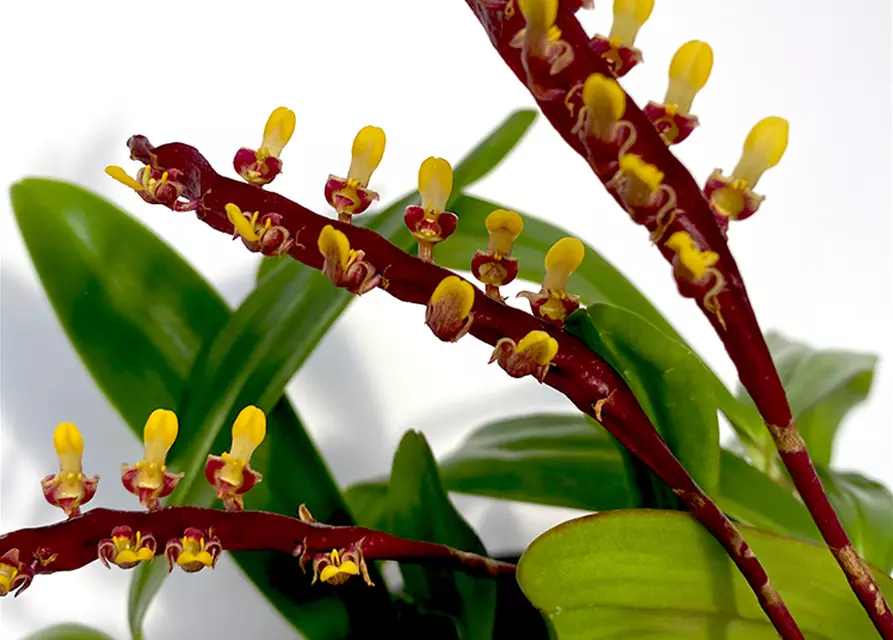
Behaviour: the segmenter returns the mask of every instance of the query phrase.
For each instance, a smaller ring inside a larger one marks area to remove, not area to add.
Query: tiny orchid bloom
[[[129,176],[122,167],[115,165],[110,165],[105,168],[106,174],[122,184],[136,191],[143,200],[151,204],[161,204],[175,210],[179,210],[193,207],[184,205],[178,201],[183,192],[184,187],[180,180],[181,173],[176,169],[169,171],[162,171],[149,166],[143,166],[137,173],[135,178]]]
[[[441,281],[435,289],[427,305],[425,321],[434,334],[443,341],[454,342],[466,334],[472,324],[474,315],[471,311],[475,296],[475,288],[468,282],[456,276],[448,276]]]
[[[544,382],[550,366],[558,351],[558,344],[556,340],[544,331],[535,330],[530,332],[516,344],[511,338],[501,338],[496,344],[489,363],[496,362],[512,377],[519,378],[532,374],[540,383]]]
[[[517,259],[510,257],[515,243],[523,230],[523,221],[518,212],[498,209],[488,215],[485,222],[489,235],[488,247],[486,252],[478,250],[472,259],[471,268],[473,275],[485,285],[487,295],[499,301],[504,301],[498,288],[511,282],[517,277],[519,267]]]
[[[595,73],[587,78],[582,89],[582,104],[574,130],[583,140],[590,138],[603,143],[612,142],[616,140],[619,129],[618,124],[626,111],[626,94],[615,79]]]
[[[129,569],[135,567],[141,562],[147,562],[153,560],[157,547],[156,541],[151,534],[138,531],[134,533],[131,527],[125,525],[116,527],[112,530],[111,538],[101,540],[98,545],[98,556],[103,565],[110,569],[110,563],[118,566],[123,569]]]
[[[241,510],[243,506],[243,495],[262,480],[262,475],[249,467],[250,457],[266,436],[266,417],[263,411],[254,406],[247,406],[237,416],[232,429],[232,444],[229,452],[225,452],[221,456],[209,455],[205,467],[205,476],[209,483],[215,487],[218,499],[222,499],[226,510]]]
[[[32,574],[29,570],[20,560],[20,554],[18,548],[13,548],[4,553],[0,558],[0,597],[6,596],[9,593],[15,591],[15,596],[19,595],[29,586],[32,579]]]
[[[680,277],[689,282],[696,282],[701,281],[707,272],[718,261],[718,254],[711,251],[702,251],[688,232],[680,231],[672,234],[666,242],[666,246],[676,253],[673,262],[674,267]]]
[[[141,503],[151,510],[159,509],[159,499],[170,495],[183,475],[170,472],[166,466],[166,457],[178,434],[178,419],[173,411],[157,409],[150,414],[144,428],[144,455],[142,460],[134,465],[121,464],[122,483],[127,490],[138,497]]]
[[[649,102],[643,110],[668,145],[679,143],[686,139],[699,124],[698,118],[690,113],[693,101],[696,95],[705,85],[711,74],[713,62],[713,52],[709,44],[699,41],[690,41],[679,47],[672,60],[669,71],[669,85],[663,103]]]
[[[60,472],[46,476],[41,482],[44,496],[49,503],[62,509],[69,518],[80,514],[80,506],[90,501],[95,494],[99,480],[99,476],[85,477],[82,468],[83,442],[81,434],[75,425],[70,423],[60,423],[54,431],[53,440],[59,461]]]
[[[422,204],[407,206],[404,216],[404,222],[419,245],[418,257],[428,262],[433,262],[433,247],[447,238],[455,231],[458,219],[454,213],[445,211],[446,204],[452,191],[453,173],[451,165],[443,158],[428,157],[419,168],[418,183]]]
[[[241,237],[244,245],[252,252],[259,252],[266,256],[279,256],[290,250],[295,244],[295,239],[291,238],[290,231],[281,225],[282,217],[279,213],[268,213],[259,217],[259,211],[252,214],[241,211],[238,206],[233,203],[227,203],[224,208],[228,219],[234,228],[234,237]]]
[[[611,30],[608,36],[596,35],[590,40],[590,46],[607,64],[616,77],[622,77],[643,60],[642,52],[635,46],[635,41],[641,28],[651,15],[655,0],[615,0],[613,7],[613,21]]]
[[[242,148],[236,153],[233,163],[235,171],[244,179],[252,184],[260,186],[270,183],[282,171],[281,153],[293,135],[296,124],[296,117],[294,112],[283,106],[274,110],[269,117],[265,127],[262,142],[259,149]]]
[[[355,294],[361,295],[379,286],[382,281],[381,275],[377,273],[375,267],[364,259],[365,253],[361,250],[353,250],[347,237],[344,233],[327,224],[321,231],[317,242],[319,250],[324,259],[322,271],[335,286],[342,287]]]
[[[372,175],[381,162],[386,144],[386,137],[383,129],[373,126],[366,126],[359,131],[353,142],[351,164],[346,178],[329,175],[324,191],[326,200],[337,212],[342,222],[350,222],[352,216],[362,213],[375,201],[379,200],[379,194],[367,187]]]
[[[209,530],[207,535],[199,528],[190,527],[185,530],[182,538],[173,538],[168,541],[165,548],[165,557],[167,557],[169,573],[175,565],[189,573],[194,573],[206,567],[214,568],[223,549],[219,539]]]
[[[521,49],[521,60],[527,76],[527,85],[536,97],[543,100],[551,100],[561,97],[563,90],[557,89],[544,90],[536,80],[535,76],[541,72],[553,76],[559,74],[573,62],[573,50],[568,42],[562,39],[560,30],[555,24],[558,13],[559,0],[518,0],[518,5],[527,25],[517,32],[510,42],[510,46]]]
[[[336,586],[345,583],[351,576],[358,575],[362,576],[367,585],[374,586],[369,574],[361,549],[362,539],[360,541],[351,545],[346,549],[339,550],[335,549],[328,553],[316,555],[313,561],[313,578],[311,585],[319,580]]]
[[[553,244],[545,258],[546,274],[539,292],[522,291],[517,297],[524,297],[530,302],[533,315],[561,328],[568,315],[581,306],[579,298],[567,292],[566,287],[569,277],[581,264],[585,254],[585,247],[578,238],[566,237]]]
[[[720,169],[715,169],[709,178],[704,191],[709,200],[718,221],[724,229],[730,219],[742,220],[756,213],[764,198],[753,191],[765,171],[777,165],[785,153],[788,142],[789,126],[787,120],[779,117],[771,116],[761,120],[750,131],[746,139],[741,157],[730,177],[723,176]]]
[[[620,157],[618,172],[608,185],[616,189],[631,215],[635,213],[632,209],[651,207],[657,202],[664,175],[657,167],[644,161],[641,157],[631,154],[625,154]]]

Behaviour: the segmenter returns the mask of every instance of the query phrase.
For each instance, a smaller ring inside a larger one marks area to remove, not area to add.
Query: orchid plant
[[[232,161],[237,179],[222,175],[195,147],[177,142],[154,145],[142,134],[126,141],[135,172],[110,164],[106,173],[147,202],[214,229],[262,256],[255,291],[232,312],[194,270],[125,213],[76,185],[30,177],[13,186],[12,201],[23,237],[62,324],[100,386],[145,444],[143,459],[121,465],[120,482],[140,508],[126,511],[90,507],[100,478],[83,469],[84,439],[76,426],[65,421],[47,432],[60,463],[40,484],[45,500],[63,510],[66,520],[0,536],[0,595],[21,594],[35,578],[92,563],[134,571],[129,619],[134,638],[142,638],[144,613],[168,572],[212,570],[225,551],[304,637],[461,637],[860,638],[893,638],[893,619],[885,598],[892,593],[891,494],[874,482],[830,469],[830,448],[844,413],[867,395],[876,359],[866,354],[820,351],[760,329],[726,239],[737,223],[757,213],[765,198],[755,190],[763,174],[780,162],[788,143],[788,121],[772,115],[753,125],[733,170],[716,169],[700,186],[671,150],[698,131],[692,104],[712,73],[713,53],[704,41],[685,42],[671,59],[665,98],[639,107],[619,82],[644,59],[635,39],[653,9],[653,0],[615,0],[610,34],[586,35],[575,14],[592,4],[583,0],[466,0],[497,52],[530,93],[538,108],[664,257],[679,293],[698,304],[737,368],[742,387],[734,396],[645,297],[591,247],[540,218],[465,193],[510,152],[536,117],[532,110],[513,113],[455,167],[446,158],[428,157],[418,167],[418,191],[380,208],[373,175],[385,156],[386,132],[372,124],[356,132],[346,173],[328,175],[320,185],[331,211],[321,215],[271,190],[299,116],[283,105],[272,110],[258,147],[239,148]],[[383,294],[426,308],[420,319],[444,343],[475,339],[492,346],[491,362],[513,378],[531,378],[567,397],[568,413],[517,417],[482,426],[450,455],[436,461],[421,432],[407,432],[395,455],[391,477],[339,490],[283,390],[332,323],[355,298]],[[448,491],[577,508],[593,513],[549,530],[514,557],[492,558],[448,498]],[[719,447],[717,412],[726,415],[738,438],[734,448]],[[85,318],[73,302],[86,285],[100,291]],[[384,579],[379,562],[398,561],[403,585]],[[510,299],[505,288],[519,278],[540,286]],[[149,319],[139,311],[148,299],[166,311]],[[86,241],[100,248],[98,262],[75,248]],[[165,350],[156,334],[185,347]],[[272,577],[285,571],[292,589]]]

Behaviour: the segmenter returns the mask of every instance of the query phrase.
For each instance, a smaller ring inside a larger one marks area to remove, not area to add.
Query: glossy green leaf
[[[443,487],[453,492],[590,511],[613,510],[635,505],[635,499],[624,473],[623,462],[612,440],[600,425],[582,414],[540,414],[493,422],[477,429],[438,463]],[[733,453],[723,450],[721,454],[720,488],[715,498],[720,507],[733,518],[768,531],[820,542],[821,538],[803,504],[790,493]],[[345,491],[345,498],[360,525],[380,529],[385,521],[387,480],[358,484]]]
[[[608,512],[565,522],[537,538],[524,553],[519,564],[518,581],[530,601],[547,615],[560,640],[635,638],[670,640],[775,640],[777,636],[753,594],[719,544],[688,514],[669,511],[628,510]],[[742,527],[742,532],[765,567],[799,625],[810,640],[832,640],[876,637],[872,626],[826,547]],[[874,571],[880,587],[888,598],[893,596],[893,581],[881,571]]]
[[[581,297],[585,304],[604,302],[624,308],[640,316],[685,347],[691,349],[671,324],[631,282],[592,247],[586,244],[585,260],[569,280],[568,289]],[[463,194],[451,206],[461,219],[456,232],[435,250],[437,263],[451,269],[468,271],[474,252],[487,246],[488,236],[485,226],[486,216],[495,209],[512,209],[512,207]],[[545,274],[544,259],[549,249],[558,239],[573,234],[529,214],[520,212],[524,219],[525,229],[515,243],[513,254],[520,262],[519,278],[536,283],[541,281]],[[711,369],[707,368],[705,381],[715,398],[718,407],[728,419],[740,437],[747,442],[756,442],[766,431],[759,414],[754,407],[739,402]]]
[[[706,366],[689,349],[660,331],[653,325],[634,313],[613,305],[598,303],[572,314],[565,326],[568,331],[582,339],[621,375],[672,451],[702,488],[710,495],[715,494],[719,484],[719,441],[716,402],[710,390]]]
[[[834,441],[843,421],[850,410],[865,400],[870,391],[877,362],[876,355],[834,349],[817,350],[801,342],[791,340],[777,333],[768,333],[767,343],[785,389],[791,409],[814,463],[824,466],[831,465]],[[750,451],[755,458],[762,458],[762,452],[769,451],[775,453],[767,434],[758,441],[763,444],[762,450]],[[744,390],[740,388],[739,397],[747,404],[753,404]]]
[[[854,546],[861,556],[889,573],[893,569],[893,495],[885,486],[858,473],[834,471],[818,466],[819,475],[837,514],[849,535]]]
[[[485,549],[475,533],[450,502],[441,484],[436,463],[426,441],[420,433],[409,431],[404,436],[396,452],[386,495],[386,529],[393,534],[407,538],[445,544],[461,550],[485,554]],[[496,586],[493,580],[473,577],[463,573],[415,565],[401,565],[405,593],[414,602],[427,609],[447,614],[455,618],[460,626],[462,638],[488,640],[492,637],[496,599]]]
[[[159,406],[177,408],[194,359],[205,337],[221,329],[230,314],[223,300],[180,256],[145,227],[101,197],[72,184],[50,180],[28,178],[12,186],[11,197],[14,214],[45,291],[66,334],[101,389],[140,439],[147,416]]]
[[[112,637],[100,631],[84,625],[72,623],[67,623],[45,628],[27,636],[22,640],[112,640]]]

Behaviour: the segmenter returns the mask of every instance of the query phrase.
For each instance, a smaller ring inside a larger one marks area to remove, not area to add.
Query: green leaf
[[[865,400],[871,388],[877,361],[876,355],[840,350],[817,350],[801,342],[791,340],[777,333],[768,333],[767,343],[785,389],[791,409],[814,463],[824,466],[831,464],[834,441],[844,419],[850,410]],[[762,451],[775,453],[768,435],[761,434]],[[744,403],[752,405],[752,401],[741,388],[738,395]],[[761,451],[751,451],[755,458],[763,457]]]
[[[834,471],[821,467],[817,467],[822,482],[837,513],[855,548],[862,557],[889,573],[893,568],[893,496],[885,486],[856,473]]]
[[[485,425],[472,432],[457,448],[438,463],[442,484],[448,491],[488,497],[592,511],[616,510],[635,504],[623,467],[623,461],[612,440],[600,425],[582,414],[541,414],[502,420]],[[803,504],[789,492],[733,453],[723,450],[721,454],[720,490],[715,498],[722,509],[733,518],[769,531],[821,542],[820,536]],[[361,525],[373,528],[385,527],[387,484],[385,480],[356,484],[345,492],[345,499]]]
[[[576,312],[569,317],[565,329],[582,339],[621,375],[652,422],[667,442],[668,446],[700,486],[710,495],[715,495],[719,484],[719,441],[716,402],[710,390],[707,368],[689,349],[660,331],[653,325],[634,313],[613,305],[598,303]]]
[[[583,263],[569,280],[568,289],[581,297],[585,304],[600,302],[609,303],[626,309],[640,316],[691,351],[690,347],[670,323],[631,282],[592,247],[586,244],[586,251]],[[452,210],[461,218],[457,230],[450,238],[435,249],[437,263],[450,269],[468,271],[474,252],[487,246],[488,236],[485,225],[486,216],[495,209],[513,209],[510,207],[464,194],[453,203]],[[516,242],[511,255],[519,260],[519,278],[537,283],[542,281],[545,274],[544,262],[546,253],[557,240],[572,234],[530,214],[519,212],[524,219],[525,229]],[[767,432],[755,407],[741,404],[707,365],[705,382],[713,394],[719,408],[729,420],[738,435],[746,442],[757,442]]]
[[[450,502],[442,487],[435,461],[426,441],[420,433],[409,431],[404,436],[396,452],[386,496],[388,532],[402,537],[444,544],[466,551],[485,554],[485,549],[475,533]],[[424,608],[454,616],[461,625],[463,638],[488,640],[492,637],[496,600],[496,586],[493,580],[473,577],[462,573],[414,565],[401,565],[404,581],[404,591],[411,600]]]
[[[137,221],[102,198],[73,184],[31,177],[11,186],[11,199],[16,220],[47,295],[66,334],[100,388],[140,439],[147,415],[159,407],[177,408],[193,362],[206,336],[215,334],[225,323],[230,313],[222,299],[178,254]]]
[[[522,109],[514,112],[499,125],[483,140],[477,145],[455,166],[453,178],[453,193],[458,194],[467,187],[482,179],[504,160],[507,155],[516,147],[536,118],[537,111],[529,109]]]
[[[453,187],[452,194],[447,204],[448,208],[461,196],[461,190],[473,184],[486,176],[509,154],[520,141],[535,119],[536,110],[522,109],[513,112],[495,128],[461,160],[454,166]],[[407,251],[413,250],[417,245],[403,225],[403,215],[405,208],[420,201],[418,192],[414,190],[405,194],[380,212],[372,212],[355,217],[354,224],[372,228],[395,244]],[[261,281],[276,267],[291,260],[288,256],[274,258],[264,258],[260,263],[257,276],[257,282]]]
[[[25,637],[24,640],[112,640],[112,637],[100,631],[84,625],[72,623],[68,623],[47,627]]]
[[[777,636],[753,594],[719,544],[688,514],[669,511],[630,510],[609,512],[565,522],[537,538],[524,553],[519,564],[518,581],[530,601],[548,617],[560,640],[634,638],[702,640],[775,640]],[[826,547],[742,527],[742,531],[807,637],[811,640],[876,637],[872,626]],[[893,581],[880,570],[873,572],[887,598],[893,596]]]

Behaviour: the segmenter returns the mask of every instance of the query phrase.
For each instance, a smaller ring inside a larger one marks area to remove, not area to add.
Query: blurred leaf
[[[485,554],[485,549],[475,533],[450,502],[441,485],[435,460],[423,436],[417,432],[409,431],[404,436],[396,452],[386,496],[387,508],[387,530],[392,534],[407,538],[445,544],[461,550]],[[422,607],[453,616],[462,626],[461,638],[488,640],[492,638],[496,601],[495,580],[475,577],[458,572],[409,564],[400,566],[404,579],[404,591],[414,602]]]
[[[16,219],[45,291],[66,334],[100,388],[141,440],[146,417],[157,407],[177,408],[194,359],[206,336],[215,334],[225,323],[230,313],[220,296],[177,253],[137,221],[101,197],[70,183],[30,178],[11,186],[11,200]]]
[[[893,496],[885,486],[858,473],[840,472],[821,467],[817,467],[822,482],[828,494],[833,506],[858,553],[864,558],[889,573],[893,568]]]
[[[68,623],[47,627],[27,636],[22,640],[112,640],[112,637],[100,631],[84,625],[72,623]]]
[[[530,601],[548,616],[560,640],[634,638],[702,640],[775,640],[778,636],[760,608],[752,592],[718,543],[688,514],[669,511],[630,510],[607,512],[566,522],[541,535],[526,550],[519,565],[518,580]],[[742,531],[807,637],[812,639],[871,638],[876,633],[826,547],[742,527]],[[893,581],[879,570],[874,574],[887,598],[893,596]]]
[[[488,135],[454,166],[453,189],[447,204],[449,208],[461,194],[461,190],[485,177],[514,149],[536,118],[536,110],[522,109],[515,111],[494,128]],[[417,245],[404,226],[403,217],[405,208],[419,201],[418,191],[412,190],[379,212],[371,212],[354,217],[354,223],[360,226],[369,227],[407,251],[413,251]],[[289,256],[274,258],[263,258],[259,266],[257,280],[259,282],[278,266],[291,261]]]
[[[453,193],[458,194],[467,187],[482,179],[504,160],[507,155],[515,148],[536,118],[537,111],[529,109],[522,109],[514,112],[509,116],[468,153],[454,168],[453,185]]]
[[[586,244],[586,254],[580,268],[570,277],[568,289],[581,297],[585,304],[604,302],[624,308],[640,316],[691,351],[691,348],[669,322],[631,282],[592,247]],[[471,259],[475,251],[487,247],[488,235],[485,225],[486,216],[495,209],[513,208],[464,194],[452,204],[452,210],[461,218],[457,230],[450,238],[435,249],[438,264],[454,270],[469,271]],[[512,255],[520,261],[519,279],[540,283],[545,275],[544,261],[546,253],[556,241],[571,234],[567,231],[526,213],[520,212],[524,220],[525,227],[515,244]],[[736,399],[715,373],[704,365],[707,373],[704,381],[714,395],[718,407],[729,420],[738,435],[746,442],[761,442],[761,436],[767,433],[759,414],[753,406],[743,405]]]
[[[716,402],[710,390],[707,368],[689,349],[660,331],[653,325],[634,313],[613,305],[598,303],[571,314],[565,326],[568,331],[584,340],[589,347],[603,358],[621,375],[652,422],[666,441],[670,449],[708,495],[715,495],[719,485],[719,441]]]
[[[634,503],[624,474],[622,458],[605,430],[593,420],[582,414],[540,414],[503,420],[485,425],[472,432],[458,448],[439,462],[441,482],[446,490],[460,493],[591,511],[616,510]],[[733,453],[723,450],[721,454],[720,488],[715,498],[720,507],[733,518],[769,531],[821,542],[820,536],[803,504],[789,492]],[[360,525],[372,528],[382,528],[385,522],[387,479],[354,485],[345,492],[345,498]]]
[[[768,333],[767,343],[786,392],[791,409],[814,463],[824,466],[831,464],[834,441],[841,424],[850,410],[865,400],[870,390],[877,361],[876,355],[839,350],[817,350],[801,342],[791,340],[777,333]],[[755,459],[764,458],[765,451],[775,453],[767,432],[758,440],[764,445],[750,452]],[[752,405],[752,401],[743,389],[739,389],[738,395],[745,404]]]

